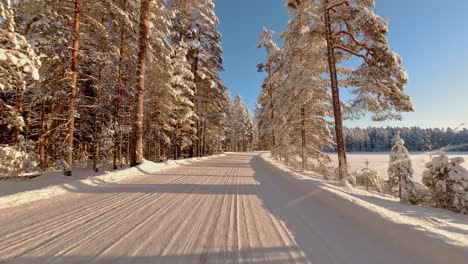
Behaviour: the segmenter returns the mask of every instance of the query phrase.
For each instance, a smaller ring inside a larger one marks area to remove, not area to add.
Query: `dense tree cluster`
[[[346,140],[346,147],[349,152],[377,152],[390,151],[392,146],[392,139],[399,131],[401,137],[405,142],[406,148],[410,151],[423,151],[427,152],[434,150],[444,149],[446,151],[467,151],[468,147],[465,142],[468,142],[468,129],[460,129],[456,130],[451,128],[444,129],[434,128],[406,127],[370,127],[366,128],[348,128],[345,130]]]
[[[441,155],[433,158],[430,162],[426,164],[426,171],[424,171],[422,182],[430,191],[436,207],[448,209],[465,214],[468,214],[468,170],[463,165],[464,159],[460,157],[452,158],[447,157],[443,152]]]
[[[226,125],[227,132],[226,145],[224,149],[228,151],[235,152],[242,152],[251,151],[255,149],[254,142],[254,127],[253,123],[252,116],[248,108],[245,104],[241,96],[237,95],[230,107],[230,111],[228,121]]]
[[[339,156],[338,178],[345,180],[347,173],[347,163],[343,119],[344,115],[354,118],[370,113],[375,121],[401,118],[399,112],[413,111],[411,99],[403,91],[408,78],[406,71],[401,66],[402,58],[391,50],[387,41],[388,23],[373,12],[374,1],[340,0],[315,0],[311,1],[295,0],[287,0],[286,5],[291,18],[286,29],[279,37],[285,44],[279,48],[273,38],[273,32],[266,29],[260,37],[259,47],[265,47],[267,55],[266,61],[258,65],[259,70],[267,72],[258,101],[256,116],[258,124],[260,149],[271,149],[274,156],[289,163],[295,163],[298,159],[302,160],[302,168],[308,167],[308,157],[314,160],[314,164],[325,165],[328,157],[321,151],[333,143],[332,137],[328,127],[332,123],[334,135],[334,144]],[[345,102],[340,99],[340,88],[345,88],[352,97],[349,101]],[[343,65],[356,65],[356,67],[343,67]]]
[[[223,70],[222,61],[221,34],[217,31],[218,21],[212,0],[142,0],[138,1],[118,0],[75,0],[71,1],[49,0],[19,0],[12,7],[10,1],[0,0],[0,145],[9,153],[20,148],[26,142],[31,142],[33,147],[21,148],[21,154],[26,149],[36,152],[39,160],[40,167],[44,170],[61,166],[68,176],[74,163],[93,160],[95,171],[106,161],[113,161],[115,169],[125,163],[136,165],[142,162],[143,158],[155,161],[191,156],[204,156],[232,145],[233,138],[228,129],[228,116],[237,110],[220,78],[219,72]],[[250,148],[252,136],[244,131],[237,131],[243,150]],[[242,116],[249,125],[250,116]]]

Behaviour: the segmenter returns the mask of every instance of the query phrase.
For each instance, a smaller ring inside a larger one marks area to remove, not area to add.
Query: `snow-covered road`
[[[315,199],[320,190],[307,192],[291,184],[257,154],[227,154],[229,155],[172,169],[150,176],[139,177],[117,184],[80,188],[76,192],[14,208],[0,210],[0,263],[185,263],[254,263],[271,264],[294,263],[354,263],[358,264],[375,263],[440,263],[427,252],[415,251],[406,247],[400,241],[392,239],[340,212],[321,199]]]

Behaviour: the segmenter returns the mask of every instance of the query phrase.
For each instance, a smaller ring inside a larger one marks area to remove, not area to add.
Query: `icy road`
[[[399,240],[385,235],[377,229],[358,221],[333,207],[333,202],[315,198],[323,191],[313,190],[308,192],[292,184],[278,171],[256,154],[229,154],[224,156],[165,171],[158,174],[136,178],[117,184],[78,189],[72,193],[14,208],[0,211],[0,263],[24,263],[28,264],[47,263],[213,263],[257,263],[268,264],[301,263],[323,264],[334,263],[378,264],[413,263],[441,263],[432,257],[434,252],[414,251]],[[445,261],[450,262],[450,256]]]

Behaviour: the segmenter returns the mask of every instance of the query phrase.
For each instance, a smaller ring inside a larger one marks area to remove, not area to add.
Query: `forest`
[[[153,161],[205,156],[221,150],[246,151],[252,149],[253,127],[251,114],[240,96],[232,99],[219,74],[223,69],[221,35],[217,29],[219,23],[212,1],[160,0],[149,1],[107,0],[72,0],[9,1],[1,0],[0,5],[0,174],[16,174],[30,171],[62,169],[65,175],[71,175],[74,164],[92,163],[96,172],[102,164],[112,162],[115,170],[125,164],[138,165],[145,159]]]
[[[468,140],[468,130],[465,128],[454,128],[441,129],[437,128],[403,127],[369,127],[367,128],[347,128],[345,133],[346,137],[346,149],[351,152],[373,152],[390,151],[392,145],[392,141],[395,135],[399,132],[401,133],[401,138],[405,141],[405,145],[409,151],[420,151],[429,152],[439,150],[443,150],[447,152],[456,151],[468,151],[468,147],[466,143]]]

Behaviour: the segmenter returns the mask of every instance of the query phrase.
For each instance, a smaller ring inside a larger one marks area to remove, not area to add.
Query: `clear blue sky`
[[[415,113],[404,114],[404,120],[400,122],[373,123],[366,119],[348,122],[348,126],[389,125],[434,127],[453,127],[468,121],[468,0],[376,0],[376,13],[390,21],[389,41],[392,49],[402,55],[405,68],[409,71],[410,81],[405,90],[412,98],[416,109]],[[220,19],[220,30],[223,35],[224,61],[225,70],[222,74],[224,82],[230,89],[233,96],[240,94],[253,111],[264,75],[256,71],[256,65],[264,59],[264,51],[256,49],[257,38],[264,26],[272,29],[279,33],[285,28],[288,19],[283,0],[215,0],[217,14]]]

